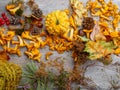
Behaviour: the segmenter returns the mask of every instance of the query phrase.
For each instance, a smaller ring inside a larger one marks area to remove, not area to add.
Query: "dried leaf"
[[[108,55],[114,52],[114,50],[113,50],[115,47],[113,43],[113,42],[100,41],[96,42],[90,41],[86,43],[86,46],[84,51],[88,52],[90,54],[89,58],[92,60],[93,60],[104,57],[107,55]]]

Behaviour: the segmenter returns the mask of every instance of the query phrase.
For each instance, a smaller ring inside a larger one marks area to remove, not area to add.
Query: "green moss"
[[[20,80],[22,73],[22,71],[20,67],[19,66],[12,63],[4,62],[0,61],[0,90],[16,90]]]

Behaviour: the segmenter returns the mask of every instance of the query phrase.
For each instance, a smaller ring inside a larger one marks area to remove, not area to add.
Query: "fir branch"
[[[42,75],[41,73],[37,75],[36,75],[39,69],[38,68],[34,62],[33,61],[27,64],[23,73],[23,78],[24,78],[26,82],[24,83],[29,84],[30,84],[31,88],[33,88],[37,90],[52,90],[54,85],[52,84],[49,86],[48,82],[49,84],[51,77],[53,77],[52,74],[50,74],[46,76]],[[36,84],[36,86],[33,85]]]
[[[61,72],[61,74],[57,76],[55,83],[55,84],[58,88],[60,90],[65,90],[69,79],[69,73],[65,71]]]

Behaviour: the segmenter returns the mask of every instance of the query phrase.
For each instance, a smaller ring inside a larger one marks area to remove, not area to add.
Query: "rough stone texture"
[[[96,63],[94,65],[90,66],[87,70],[85,74],[85,77],[87,77],[93,80],[93,82],[89,84],[89,87],[93,87],[98,88],[94,90],[110,90],[110,88],[111,88],[111,86],[110,81],[114,81],[112,80],[118,81],[116,82],[115,83],[116,86],[120,86],[120,58],[118,56],[112,55],[113,61],[111,65],[106,66],[99,62],[95,61],[89,61],[84,65],[86,66],[92,63]],[[36,0],[36,1],[39,5],[39,7],[43,10],[44,14],[46,14],[54,10],[63,9],[69,7],[69,0]],[[27,49],[25,48],[21,48],[21,51],[23,55],[21,56],[23,57],[19,57],[15,55],[9,55],[11,56],[11,60],[10,61],[15,63],[21,66],[22,67],[28,62],[30,61],[24,54],[23,52]],[[59,54],[55,51],[53,55],[49,57],[51,58],[49,59],[52,59],[56,57],[61,57],[61,56],[67,60],[64,62],[68,63],[66,65],[66,69],[72,68],[73,64],[73,58],[72,60],[70,52],[66,52],[63,54]],[[0,0],[0,15],[1,13],[1,12],[5,11],[5,5],[11,0]],[[45,60],[45,54],[48,50],[49,51],[48,47],[44,47],[46,48],[39,50],[42,52],[42,56],[41,60]],[[118,0],[114,0],[112,1],[116,3],[120,6],[120,1]],[[82,88],[84,89],[80,89],[83,90],[90,90],[88,89]],[[82,0],[81,1],[85,2],[88,0]],[[112,90],[116,90],[114,89],[113,87],[111,90]],[[118,65],[117,65],[114,63],[118,63]],[[118,89],[116,89],[117,90],[120,90],[120,88]],[[94,84],[95,82],[96,84],[96,85]],[[28,0],[24,0],[26,1]]]

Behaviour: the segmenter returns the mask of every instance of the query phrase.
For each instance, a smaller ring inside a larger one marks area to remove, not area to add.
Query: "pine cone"
[[[82,24],[83,29],[85,29],[89,30],[93,29],[93,28],[95,24],[93,18],[89,17],[85,17]]]
[[[20,18],[13,16],[11,16],[10,19],[10,23],[11,25],[15,25],[20,24]]]
[[[36,26],[35,25],[31,31],[31,32],[32,35],[36,35],[40,34],[41,28],[40,28]]]
[[[73,42],[74,48],[74,50],[78,52],[82,52],[83,51],[85,46],[83,42]]]
[[[42,10],[38,9],[34,9],[32,12],[32,15],[38,18],[41,18],[43,13],[42,14]]]

